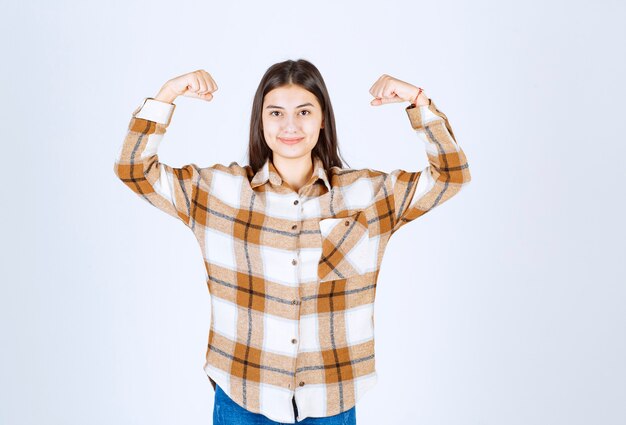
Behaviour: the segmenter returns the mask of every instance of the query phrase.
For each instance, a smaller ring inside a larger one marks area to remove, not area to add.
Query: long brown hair
[[[262,128],[262,108],[264,96],[273,89],[283,86],[293,84],[300,86],[315,95],[322,108],[324,127],[320,129],[320,135],[317,143],[311,152],[312,156],[320,158],[323,163],[329,179],[331,178],[329,171],[333,165],[342,168],[345,161],[340,158],[333,109],[325,83],[318,69],[309,61],[302,59],[296,61],[288,60],[277,63],[269,67],[263,76],[256,91],[253,102],[251,115],[249,144],[248,149],[248,160],[254,174],[262,167],[268,158],[272,158],[272,151],[266,143]]]

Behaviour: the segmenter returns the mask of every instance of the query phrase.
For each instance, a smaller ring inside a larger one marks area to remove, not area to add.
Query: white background
[[[2,238],[0,304],[0,424],[211,424],[213,390],[202,368],[209,328],[210,306],[201,253],[192,233],[180,222],[139,199],[114,176],[113,163],[133,111],[146,96],[154,96],[167,79],[201,68],[212,74],[219,87],[212,103],[181,97],[158,156],[169,165],[245,162],[252,96],[268,66],[286,59],[307,58],[320,69],[332,97],[342,154],[352,168],[420,170],[427,165],[424,147],[412,131],[402,103],[371,107],[369,88],[384,73],[421,87],[447,115],[471,167],[472,183],[458,196],[406,226],[391,239],[379,276],[375,314],[378,383],[357,405],[357,424],[581,425],[626,423],[626,359],[624,180],[625,10],[620,1],[552,1],[222,2],[158,1],[50,2],[36,1],[5,4],[0,15],[1,47]]]

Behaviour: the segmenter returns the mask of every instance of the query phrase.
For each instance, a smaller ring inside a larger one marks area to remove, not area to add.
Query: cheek
[[[313,147],[314,146],[316,145],[320,137],[320,134],[323,130],[318,127],[312,131],[310,138],[310,143]]]
[[[271,133],[276,133],[280,126],[280,124],[275,120],[265,120],[263,123],[263,127],[266,132]]]
[[[312,122],[307,122],[305,126],[305,129],[308,134],[315,135],[319,134],[319,133],[321,129],[321,121],[310,121]]]
[[[270,140],[276,133],[275,126],[272,125],[272,123],[263,123],[263,133],[266,140]]]

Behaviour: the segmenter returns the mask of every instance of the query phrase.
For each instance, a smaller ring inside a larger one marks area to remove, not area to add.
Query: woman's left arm
[[[468,163],[464,152],[457,142],[446,115],[438,109],[434,102],[430,99],[417,87],[384,74],[371,88],[370,93],[376,98],[370,103],[374,106],[388,103],[408,101],[412,103],[405,108],[412,127],[425,144],[429,165],[422,170],[413,172],[397,169],[388,174],[384,185],[383,196],[393,198],[386,203],[395,210],[390,212],[392,222],[390,228],[392,234],[405,224],[419,217],[449,199],[456,194],[471,181]]]

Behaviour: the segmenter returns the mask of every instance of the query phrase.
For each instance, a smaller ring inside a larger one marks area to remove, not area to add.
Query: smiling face
[[[265,140],[267,144],[273,152],[274,161],[279,157],[283,159],[295,159],[310,155],[318,140],[321,128],[323,128],[323,115],[321,107],[315,95],[298,85],[286,85],[272,90],[264,96],[262,111],[262,123]]]

